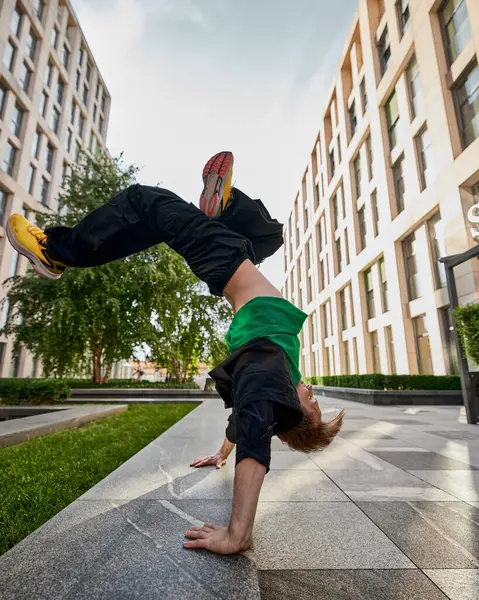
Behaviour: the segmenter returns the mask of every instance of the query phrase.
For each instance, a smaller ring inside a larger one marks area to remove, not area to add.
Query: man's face
[[[302,380],[296,387],[298,395],[303,412],[309,414],[318,425],[321,420],[321,412],[318,401],[313,395],[313,390],[311,385],[307,385]]]

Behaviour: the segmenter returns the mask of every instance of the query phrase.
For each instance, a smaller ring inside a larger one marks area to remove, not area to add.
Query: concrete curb
[[[32,412],[44,412],[27,417],[0,422],[0,448],[17,444],[58,431],[79,427],[90,422],[117,414],[127,410],[127,404],[112,406],[65,407],[53,406],[31,407],[0,407],[0,412],[17,412],[22,410]]]
[[[463,403],[462,390],[379,390],[325,386],[313,386],[314,393],[319,396],[340,399],[373,405],[385,406],[402,405],[408,405],[461,406]]]

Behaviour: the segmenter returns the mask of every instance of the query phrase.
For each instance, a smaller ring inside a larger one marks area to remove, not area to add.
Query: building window
[[[344,351],[345,369],[345,374],[349,374],[351,373],[350,364],[349,341],[344,341],[343,344]]]
[[[89,90],[87,85],[85,83],[83,87],[83,92],[82,99],[84,104],[87,105],[88,101],[88,94]]]
[[[0,329],[3,329],[7,323],[9,318],[10,312],[10,306],[9,299],[8,296],[3,304],[0,317]]]
[[[54,153],[55,149],[54,148],[49,142],[47,145],[45,156],[45,167],[46,171],[50,173],[52,172]]]
[[[330,314],[329,305],[329,301],[322,305],[323,319],[325,331],[325,338],[331,337],[332,333]]]
[[[24,116],[24,110],[16,103],[13,109],[10,130],[16,137],[20,138]]]
[[[34,0],[34,10],[37,17],[40,21],[42,21],[44,13],[45,5],[45,1],[43,0]]]
[[[67,181],[68,176],[69,164],[65,161],[63,162],[62,171],[62,185],[64,188]]]
[[[408,291],[409,302],[421,296],[420,281],[417,265],[416,256],[416,244],[415,235],[413,234],[404,240],[403,244],[403,248],[405,263],[405,267]]]
[[[7,95],[8,91],[6,87],[1,83],[0,84],[0,118],[3,119],[4,107],[5,109]]]
[[[396,5],[397,12],[399,25],[402,35],[406,32],[409,26],[410,22],[409,0],[397,0]]]
[[[319,207],[320,199],[320,189],[319,182],[320,181],[316,182],[314,189],[314,202],[315,210]]]
[[[336,245],[337,266],[337,274],[339,274],[342,270],[343,262],[341,244],[341,238],[338,238],[335,243]]]
[[[319,284],[321,293],[327,284],[326,281],[326,275],[325,270],[324,259],[320,259],[319,263],[320,269],[320,280]]]
[[[4,154],[3,169],[8,175],[13,176],[15,168],[15,164],[16,160],[17,150],[9,140],[6,144]]]
[[[106,97],[104,91],[103,93],[101,103],[101,110],[104,114],[105,113],[106,105]]]
[[[4,224],[6,213],[7,207],[8,195],[6,191],[4,189],[0,188],[0,225],[3,226]]]
[[[65,69],[68,70],[70,57],[70,52],[66,45],[64,45],[62,51],[62,55],[61,57],[62,63]]]
[[[396,362],[395,353],[394,340],[391,325],[384,328],[385,333],[386,345],[387,350],[388,366],[389,374],[395,374],[397,369],[396,368]]]
[[[381,296],[382,302],[383,312],[389,312],[388,284],[384,258],[382,257],[379,261],[379,271],[381,283]]]
[[[57,101],[59,105],[62,105],[63,103],[65,87],[65,84],[61,78],[59,76],[57,84]]]
[[[401,213],[404,209],[405,205],[404,201],[405,193],[404,168],[404,156],[402,155],[396,162],[393,166],[393,175],[395,188],[396,204],[398,213]]]
[[[103,135],[104,120],[102,116],[100,114],[99,120],[99,124],[98,126],[100,134]]]
[[[44,177],[42,177],[40,195],[40,203],[47,207],[48,203],[49,181]]]
[[[79,142],[77,140],[75,148],[75,162],[78,162],[80,158],[81,152],[81,146]]]
[[[44,85],[48,88],[50,87],[53,71],[53,66],[49,61],[48,63],[45,71],[44,80]]]
[[[90,81],[92,69],[92,66],[90,62],[88,60],[86,70],[86,78],[89,83]]]
[[[386,114],[387,120],[388,134],[390,145],[391,151],[396,146],[397,142],[397,133],[399,121],[399,112],[396,91],[394,91],[390,97],[386,105]]]
[[[77,110],[77,106],[75,102],[76,101],[72,101],[71,114],[70,120],[73,127],[75,124],[76,114]]]
[[[356,110],[355,101],[353,101],[350,108],[349,109],[349,119],[350,123],[351,139],[353,138],[356,132],[357,128],[357,117]]]
[[[361,196],[362,181],[361,166],[361,157],[359,152],[354,161],[353,165],[354,171],[355,187],[356,199],[359,199]]]
[[[329,153],[329,157],[331,180],[334,176],[336,168],[335,155],[334,146]]]
[[[16,52],[16,47],[9,41],[8,41],[5,48],[4,54],[3,63],[7,70],[13,72],[15,60]]]
[[[84,57],[85,55],[85,51],[83,47],[80,47],[78,59],[78,63],[80,67],[83,66]]]
[[[29,194],[33,194],[34,186],[35,182],[36,168],[31,164],[30,164],[27,176],[26,188]]]
[[[51,122],[51,128],[55,134],[58,134],[59,129],[60,117],[60,113],[56,107],[54,107],[52,111]]]
[[[425,315],[423,315],[412,319],[416,344],[416,348],[418,360],[418,370],[420,374],[433,374],[433,370],[431,356],[427,319]]]
[[[32,29],[31,27],[30,30],[29,34],[27,38],[26,46],[27,54],[32,61],[34,61],[35,57],[38,40],[35,34]]]
[[[22,66],[21,72],[19,78],[19,82],[22,89],[28,94],[31,80],[32,72],[26,63],[24,62]]]
[[[349,245],[348,230],[349,229],[345,228],[344,233],[344,238],[346,257],[345,256],[346,264],[347,265],[351,264],[350,263]]]
[[[446,266],[438,259],[447,256],[444,241],[444,229],[440,214],[438,214],[428,222],[429,237],[431,246],[433,262],[433,266],[436,288],[446,287],[447,283],[446,276]]]
[[[81,74],[79,70],[77,70],[76,75],[75,88],[79,93],[81,81]]]
[[[373,156],[372,143],[371,136],[369,135],[366,140],[366,153],[367,159],[368,173],[369,181],[371,181],[373,177]]]
[[[22,19],[23,15],[18,8],[19,7],[16,7],[13,13],[11,24],[11,30],[14,35],[18,38],[20,38],[20,32],[22,23]]]
[[[379,230],[379,212],[378,207],[377,190],[375,189],[371,195],[371,206],[373,226],[374,237],[377,237]]]
[[[454,90],[456,101],[460,130],[464,148],[470,145],[475,139],[479,137],[479,68],[476,63],[461,80]]]
[[[67,142],[66,144],[67,150],[70,154],[71,152],[72,142],[72,138],[73,134],[71,129],[68,129],[67,136]]]
[[[51,42],[52,47],[57,50],[59,32],[58,31],[58,30],[55,25],[52,31]]]
[[[423,106],[423,99],[421,86],[419,69],[416,57],[414,55],[407,67],[407,79],[411,105],[411,112],[414,119],[421,111]]]
[[[338,228],[339,226],[339,206],[337,194],[335,194],[332,200],[333,223],[333,229],[335,232]]]
[[[389,34],[386,27],[378,43],[379,60],[380,60],[381,75],[384,75],[390,63],[391,59],[391,52]]]
[[[346,288],[344,288],[340,293],[340,299],[341,317],[341,321],[342,329],[343,331],[347,329],[348,329],[347,310],[346,295]]]
[[[80,115],[78,127],[78,133],[79,137],[83,138],[84,128],[85,123],[85,119],[81,113]]]
[[[9,276],[10,278],[15,276],[17,275],[19,259],[19,254],[17,251],[13,251],[10,265]]]
[[[373,283],[372,272],[371,268],[367,269],[364,274],[365,280],[366,297],[367,305],[367,313],[368,319],[373,319],[376,315],[375,305],[374,298],[374,292]]]
[[[44,92],[43,91],[40,106],[40,112],[44,118],[46,118],[48,106],[48,95]]]
[[[360,84],[360,90],[362,105],[362,112],[363,116],[366,112],[368,107],[368,99],[367,95],[365,78],[363,78]]]
[[[439,308],[439,310],[441,317],[441,321],[443,332],[443,336],[447,354],[446,366],[448,374],[455,374],[459,373],[459,363],[456,345],[454,335],[454,327],[451,314],[449,307]]]
[[[370,332],[370,341],[372,350],[373,366],[373,373],[381,373],[380,355],[378,335],[377,331],[372,331],[374,332]]]
[[[95,103],[93,114],[93,122],[96,123],[97,117],[97,106]]]
[[[37,130],[34,135],[33,142],[32,151],[32,155],[36,158],[38,159],[40,150],[41,140],[42,134],[41,132]]]
[[[420,172],[420,182],[421,190],[424,190],[431,181],[433,170],[432,149],[428,131],[425,127],[415,138],[417,155],[418,155],[418,161]]]
[[[363,205],[358,211],[359,235],[360,233],[360,251],[364,250],[366,246],[367,240],[367,234],[366,221],[365,208]]]
[[[446,54],[449,65],[451,65],[463,50],[471,38],[471,29],[465,0],[447,0],[440,9],[439,14],[445,44]]]

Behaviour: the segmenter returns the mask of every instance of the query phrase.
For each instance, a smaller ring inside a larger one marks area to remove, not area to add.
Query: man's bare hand
[[[222,453],[218,452],[216,454],[194,460],[190,465],[192,467],[198,468],[212,465],[219,469],[225,465],[227,461],[227,459]]]
[[[227,555],[234,554],[248,549],[251,544],[251,539],[244,539],[240,540],[233,537],[228,527],[218,526],[210,523],[206,523],[201,527],[191,527],[184,535],[193,541],[184,542],[184,548],[191,549],[206,549],[210,552]]]

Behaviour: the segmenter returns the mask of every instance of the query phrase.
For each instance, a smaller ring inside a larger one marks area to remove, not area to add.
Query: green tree
[[[38,278],[30,268],[26,275],[9,280],[9,313],[4,332],[15,336],[16,346],[24,345],[42,362],[45,375],[63,377],[89,372],[94,382],[104,382],[109,378],[112,365],[117,361],[135,356],[140,347],[158,348],[159,339],[167,340],[169,332],[176,331],[174,324],[180,322],[184,328],[191,331],[191,335],[179,335],[182,345],[177,357],[187,361],[187,370],[192,368],[201,344],[195,337],[214,331],[222,303],[217,298],[205,297],[205,305],[212,307],[208,314],[209,323],[206,327],[200,314],[201,328],[183,319],[197,320],[193,311],[185,312],[185,306],[190,306],[193,301],[189,295],[198,285],[198,281],[192,274],[181,257],[162,244],[126,258],[100,267],[83,269],[69,268],[60,280],[54,281]],[[98,154],[93,157],[84,154],[78,165],[74,166],[65,184],[65,190],[60,197],[60,209],[58,213],[36,214],[39,226],[67,225],[72,226],[87,214],[109,200],[126,187],[134,182],[137,169],[132,166],[124,167],[121,157],[113,159],[104,154]]]

